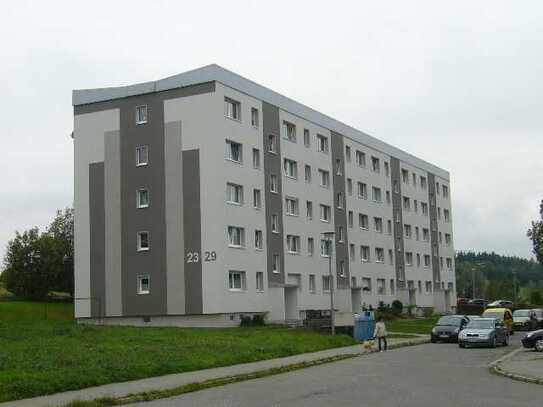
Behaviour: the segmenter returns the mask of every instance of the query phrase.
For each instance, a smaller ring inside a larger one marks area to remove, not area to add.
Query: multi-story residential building
[[[337,310],[358,312],[364,304],[390,303],[395,299],[421,308],[432,307],[441,312],[451,311],[455,304],[455,275],[449,173],[444,170],[218,66],[212,65],[161,80],[125,87],[79,90],[73,92],[75,163],[75,261],[76,317],[82,320],[100,319],[110,323],[224,326],[238,323],[241,314],[265,313],[271,322],[302,318],[306,310],[328,309],[330,285],[334,288]],[[335,232],[334,242],[329,246],[323,232]],[[333,274],[332,282],[328,276],[330,254]]]

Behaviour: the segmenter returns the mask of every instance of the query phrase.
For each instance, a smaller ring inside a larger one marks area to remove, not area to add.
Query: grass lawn
[[[61,303],[39,303],[15,301],[0,301],[0,402],[77,389],[109,383],[255,361],[355,344],[352,338],[340,335],[333,337],[302,330],[292,330],[276,327],[221,329],[142,328],[76,325],[73,321],[73,305]]]
[[[430,334],[433,327],[439,318],[439,315],[434,317],[425,318],[409,319],[399,319],[391,321],[386,321],[387,330],[391,332],[405,333],[412,334]]]

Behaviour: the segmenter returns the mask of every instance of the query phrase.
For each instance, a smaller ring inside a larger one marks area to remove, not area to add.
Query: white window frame
[[[149,146],[147,145],[140,145],[136,147],[136,167],[147,166],[149,162]],[[145,157],[145,160],[142,159],[142,157]]]
[[[286,198],[285,196],[285,211],[286,215],[291,216],[299,216],[299,200],[296,198],[287,196]]]
[[[145,295],[150,294],[150,275],[148,274],[137,275],[137,294],[140,295]],[[144,289],[143,282],[146,278],[147,280],[147,289]]]
[[[230,225],[227,227],[228,239],[228,246],[232,248],[245,248],[245,230],[243,227]],[[239,243],[235,242],[239,239]]]
[[[148,208],[150,204],[150,194],[148,189],[144,188],[141,188],[136,191],[136,204],[138,209]],[[147,203],[142,203],[142,197],[146,194],[147,196]]]
[[[135,111],[136,120],[136,125],[140,125],[148,123],[148,106],[146,105],[138,105],[140,106],[136,106]],[[143,113],[143,114],[140,113],[144,112]]]
[[[309,274],[309,293],[314,294],[316,293],[316,275],[314,274]]]
[[[366,166],[366,157],[365,153],[359,150],[356,150],[355,156],[356,160],[356,163],[358,167],[365,168]]]
[[[279,233],[279,218],[278,214],[271,214],[270,226],[272,233]]]
[[[277,154],[278,150],[278,137],[274,134],[269,134],[267,138],[267,150],[268,152],[273,154]]]
[[[279,274],[281,271],[281,259],[279,254],[277,253],[273,253],[272,256],[272,272],[276,274]]]
[[[244,197],[243,186],[235,183],[227,182],[226,201],[229,204],[233,205],[242,206],[244,202]],[[239,198],[239,202],[234,199]]]
[[[264,273],[262,272],[256,272],[255,277],[256,288],[256,292],[260,293],[264,292]]]
[[[300,254],[300,244],[301,244],[299,235],[287,235],[286,238],[287,245],[287,249],[288,253],[293,254]]]
[[[293,160],[286,158],[284,160],[284,172],[286,177],[293,179],[297,179],[298,172],[297,169],[298,169],[297,162]]]
[[[138,252],[149,251],[150,249],[150,235],[148,231],[138,231],[137,234],[137,250]],[[142,244],[142,238],[143,234],[146,234],[147,240],[147,247],[143,247]]]
[[[224,113],[225,117],[235,121],[241,122],[241,104],[240,102],[228,97],[224,97],[224,106],[225,110]]]
[[[246,275],[245,271],[233,270],[229,270],[228,275],[228,287],[229,291],[239,292],[246,291]],[[239,275],[239,287],[236,286],[236,280],[233,276]]]
[[[274,193],[278,193],[278,179],[276,174],[270,174],[270,192]]]
[[[328,171],[322,169],[318,169],[320,187],[326,188],[330,188],[330,175]]]
[[[323,222],[330,223],[331,221],[331,210],[330,206],[322,204],[320,204],[320,220]],[[328,215],[324,217],[323,216],[323,215]]]
[[[253,189],[253,208],[256,209],[261,209],[262,205],[262,201],[261,190],[259,189]]]
[[[260,150],[256,148],[253,148],[253,168],[256,169],[260,169],[261,167],[260,154]]]
[[[261,230],[256,229],[255,232],[255,236],[254,241],[256,251],[257,250],[263,250],[263,231]]]
[[[370,248],[369,246],[361,245],[360,248],[360,252],[361,262],[367,263],[370,262]]]
[[[304,129],[304,146],[306,147],[310,147],[310,133],[309,129],[305,128]]]
[[[252,107],[251,110],[251,125],[255,128],[259,128],[259,110],[256,108]]]
[[[325,136],[320,134],[317,134],[317,151],[326,154],[330,153],[329,152],[329,146],[328,137]]]
[[[283,134],[283,138],[291,142],[296,143],[297,139],[296,134],[296,125],[293,123],[283,120],[282,127]]]
[[[226,160],[239,164],[243,164],[243,145],[240,143],[232,140],[226,139],[226,154],[225,156]],[[239,160],[235,159],[233,154],[232,153],[232,147],[235,146],[239,146]]]

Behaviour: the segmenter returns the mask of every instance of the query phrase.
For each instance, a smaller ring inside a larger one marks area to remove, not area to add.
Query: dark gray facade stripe
[[[332,199],[334,210],[334,223],[336,235],[335,242],[336,272],[337,288],[342,289],[349,288],[350,284],[349,256],[348,249],[348,243],[346,207],[346,199],[344,151],[344,140],[343,135],[333,132],[331,134],[331,151],[333,178],[333,199]],[[343,228],[343,233],[344,237],[343,242],[339,242],[338,235],[339,228]],[[340,264],[342,261],[344,265],[345,274],[342,278],[340,274]],[[338,207],[338,195],[341,194],[342,200],[341,208]],[[339,160],[339,175],[337,169],[337,160]]]
[[[201,239],[200,171],[199,150],[187,150],[182,152],[182,169],[183,187],[184,207],[183,205],[184,249],[185,259],[189,259],[189,253],[197,253],[198,261],[185,262],[185,314],[201,314],[203,310],[202,264]],[[191,254],[192,260],[195,257]]]
[[[284,241],[282,207],[282,176],[279,109],[275,106],[265,103],[262,106],[263,114],[264,178],[264,193],[266,217],[267,261],[267,266],[268,282],[269,286],[282,286],[285,282],[284,257]],[[277,153],[272,153],[268,151],[268,139],[269,135],[275,135],[277,140]],[[272,254],[279,254],[280,258],[280,273],[274,273],[272,270]],[[271,225],[271,214],[278,214],[279,229],[278,233],[272,232]],[[278,188],[277,193],[270,192],[270,175],[274,173],[277,177]]]
[[[402,186],[400,160],[394,157],[391,157],[390,165],[391,169],[392,196],[393,214],[394,243],[396,280],[397,289],[401,289],[406,288],[405,273],[404,235],[403,226],[402,205],[402,201],[401,184]]]
[[[430,232],[431,254],[433,275],[434,287],[438,286],[440,287],[441,278],[439,256],[438,233],[437,208],[436,205],[436,186],[435,175],[432,173],[427,173],[428,185],[429,217],[430,215]]]
[[[118,99],[88,104],[74,106],[74,115],[89,113],[117,108],[121,104],[131,100],[141,100],[147,97],[157,97],[163,100],[192,96],[202,94],[215,92],[216,86],[215,82],[212,81],[181,88],[146,94],[147,95],[131,96],[120,99]]]
[[[90,243],[90,291],[91,317],[103,317],[105,310],[106,287],[105,280],[105,212],[104,189],[104,162],[89,164],[89,199]]]

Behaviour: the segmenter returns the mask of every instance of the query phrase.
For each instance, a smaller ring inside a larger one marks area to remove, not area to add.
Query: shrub
[[[240,318],[241,321],[240,324],[241,327],[248,327],[252,326],[252,321],[251,316],[243,315],[241,315]]]
[[[432,307],[426,307],[421,311],[423,311],[423,315],[426,319],[427,318],[431,317],[434,313],[434,308]]]
[[[265,324],[265,318],[264,314],[254,314],[252,320],[252,325],[255,326],[264,326]]]
[[[391,305],[391,310],[393,314],[397,316],[401,315],[401,314],[403,310],[403,306],[402,302],[398,300],[394,300]]]
[[[248,315],[241,315],[240,318],[241,321],[240,324],[241,327],[253,327],[264,326],[265,324],[265,316],[262,314],[256,314],[252,316],[252,317]]]

